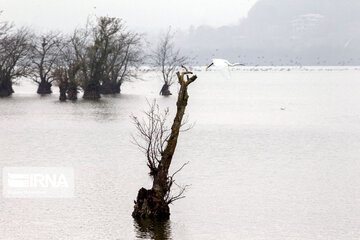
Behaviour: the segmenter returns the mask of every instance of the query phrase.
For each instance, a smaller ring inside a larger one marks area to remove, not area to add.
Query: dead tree
[[[51,33],[44,34],[38,37],[34,38],[31,49],[31,74],[32,80],[38,85],[37,94],[51,94],[52,92],[51,87],[54,80],[53,73],[60,55],[62,45],[61,40],[58,33]]]
[[[135,137],[133,138],[134,142],[139,148],[143,150],[147,158],[147,164],[150,170],[150,175],[153,180],[153,184],[150,190],[143,188],[139,190],[132,215],[136,219],[148,218],[157,219],[169,219],[170,213],[169,204],[184,197],[183,194],[186,187],[180,187],[179,194],[172,195],[171,190],[175,183],[174,178],[175,174],[182,170],[185,164],[173,174],[169,176],[169,170],[176,147],[180,129],[184,123],[183,119],[188,100],[188,86],[198,78],[185,68],[186,72],[176,72],[180,86],[177,102],[177,111],[171,129],[166,127],[166,120],[168,116],[168,110],[161,114],[159,108],[156,104],[152,104],[150,110],[146,113],[147,121],[141,121],[134,117],[133,120],[138,131],[140,139]]]
[[[175,48],[174,41],[174,35],[169,28],[166,34],[162,36],[159,43],[157,47],[153,52],[151,56],[152,61],[155,67],[158,67],[160,70],[162,79],[164,83],[160,92],[160,95],[166,96],[171,95],[170,88],[174,81],[175,74],[179,66],[186,64],[188,60],[185,56],[181,56],[180,50]]]

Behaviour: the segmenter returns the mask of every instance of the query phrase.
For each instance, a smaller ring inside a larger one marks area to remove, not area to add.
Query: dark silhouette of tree
[[[120,93],[120,87],[123,81],[128,80],[136,75],[132,68],[137,66],[142,61],[141,52],[141,35],[127,31],[123,23],[120,18],[101,17],[97,19],[96,24],[88,23],[87,27],[83,29],[77,29],[74,34],[71,40],[71,44],[74,50],[77,61],[80,67],[80,72],[77,76],[84,91],[84,99],[96,99],[100,98],[100,93],[107,94]]]
[[[64,100],[68,99],[73,101],[77,99],[77,95],[79,91],[79,88],[81,76],[78,76],[82,73],[80,72],[81,62],[77,58],[75,51],[72,44],[71,45],[72,39],[70,38],[62,41],[62,47],[60,47],[60,54],[57,62],[56,75],[56,79],[54,76],[54,79],[63,94],[60,100]]]
[[[169,170],[176,147],[180,129],[185,123],[183,119],[189,96],[187,90],[188,86],[197,79],[196,75],[189,77],[192,73],[185,68],[185,72],[176,72],[180,86],[177,102],[177,111],[171,129],[166,126],[166,122],[168,115],[168,109],[163,114],[155,103],[152,104],[149,111],[145,113],[147,119],[142,121],[134,116],[132,117],[135,125],[138,131],[138,136],[133,138],[134,143],[144,152],[147,158],[147,165],[150,170],[150,175],[153,180],[153,187],[149,190],[142,188],[139,190],[132,215],[136,219],[146,218],[163,219],[169,219],[170,213],[169,204],[184,197],[183,194],[187,186],[181,187],[176,195],[171,192],[174,185],[178,186],[175,182],[174,177],[178,172],[182,170],[186,163],[178,170],[173,174],[169,176]]]
[[[94,79],[94,66],[97,58],[96,55],[96,51],[94,54],[94,49],[93,44],[91,41],[91,32],[89,28],[89,24],[87,24],[86,28],[82,29],[76,29],[71,39],[71,46],[73,47],[76,59],[76,61],[79,65],[80,71],[77,77],[81,87],[84,91],[84,99],[100,99],[100,79]]]
[[[69,80],[67,72],[67,69],[63,68],[56,68],[53,74],[53,78],[58,86],[59,86],[60,93],[59,100],[62,101],[66,101],[67,97],[66,93],[67,93],[68,88],[69,84]]]
[[[174,35],[171,31],[170,27],[167,32],[162,36],[158,45],[151,55],[152,63],[153,61],[154,66],[159,68],[164,83],[160,92],[160,94],[166,96],[171,95],[169,88],[173,84],[176,71],[178,70],[178,66],[185,65],[188,61],[187,57],[180,55],[180,50],[175,47],[174,42]]]
[[[54,33],[50,32],[34,38],[31,49],[31,77],[34,82],[38,84],[37,94],[48,94],[52,93],[51,86],[52,88],[52,82],[54,81],[53,74],[54,71],[57,66],[57,62],[59,59],[62,46],[63,48],[62,40],[59,33]]]
[[[30,37],[31,35],[29,30],[25,28],[21,28],[16,31],[11,24],[4,23],[0,25],[0,67],[0,96],[3,97],[10,96],[14,91],[12,87],[15,80],[21,77],[27,76],[29,72],[29,67],[30,63],[28,57],[30,49]]]
[[[113,42],[112,49],[111,53],[109,54],[109,58],[106,64],[104,76],[102,83],[101,90],[101,94],[116,94],[120,93],[120,87],[124,81],[129,81],[132,79],[137,78],[137,73],[136,69],[143,61],[142,44],[142,40],[141,35],[126,30],[122,30],[121,35]]]

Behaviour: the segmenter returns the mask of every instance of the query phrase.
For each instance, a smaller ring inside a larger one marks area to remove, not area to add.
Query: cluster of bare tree
[[[88,24],[86,28],[82,29],[77,29],[74,33],[70,41],[70,46],[74,52],[74,59],[70,60],[78,64],[78,77],[80,81],[80,85],[84,92],[84,98],[89,99],[95,99],[100,98],[100,93],[105,94],[113,94],[120,93],[120,87],[123,82],[137,76],[135,69],[141,64],[143,59],[142,54],[142,44],[141,35],[126,30],[125,26],[120,19],[116,18],[100,17],[95,26]]]
[[[171,95],[170,88],[174,81],[175,73],[181,65],[188,64],[188,58],[181,55],[180,50],[174,47],[174,35],[170,28],[161,38],[155,49],[148,55],[144,55],[144,41],[142,35],[128,30],[120,18],[100,17],[93,21],[88,21],[85,27],[76,29],[71,35],[67,36],[58,32],[49,32],[38,35],[27,28],[16,28],[8,22],[0,22],[0,97],[9,96],[14,92],[12,85],[22,78],[30,78],[38,85],[37,94],[52,94],[52,87],[55,83],[60,88],[60,100],[76,100],[80,89],[84,91],[83,98],[88,99],[99,99],[101,94],[120,94],[120,88],[123,82],[137,77],[137,70],[140,64],[145,63],[145,59],[160,72],[163,83],[160,94],[166,96]]]
[[[6,22],[0,22],[0,96],[9,96],[14,92],[12,86],[15,81],[22,77],[31,78],[38,86],[37,94],[52,94],[51,88],[54,82],[60,87],[60,100],[70,99],[76,100],[78,89],[82,89],[84,93],[83,97],[87,99],[99,99],[101,94],[119,94],[121,85],[126,80],[136,77],[136,69],[144,59],[142,50],[143,42],[140,34],[129,31],[120,18],[100,17],[94,22],[88,21],[86,27],[75,30],[71,36],[65,36],[59,33],[51,32],[37,36],[28,29],[22,28],[16,30],[13,25]]]
[[[101,94],[115,94],[120,93],[121,83],[136,77],[137,67],[143,63],[144,56],[143,51],[142,36],[138,34],[127,30],[123,22],[119,18],[101,17],[94,22],[88,21],[86,27],[75,30],[71,36],[67,36],[54,32],[38,35],[25,28],[15,29],[13,25],[6,22],[0,22],[0,97],[9,96],[14,92],[12,86],[18,79],[24,77],[32,79],[38,86],[37,94],[50,94],[53,83],[57,84],[60,90],[60,100],[76,100],[79,88],[84,91],[83,99],[99,99]],[[171,95],[169,88],[173,83],[176,75],[180,86],[177,103],[177,111],[171,128],[167,126],[168,110],[161,114],[159,107],[154,102],[146,114],[147,118],[144,122],[133,116],[133,120],[139,133],[133,142],[145,153],[153,182],[152,189],[140,188],[133,212],[134,219],[149,218],[168,219],[170,215],[169,204],[183,197],[186,186],[182,187],[175,183],[174,177],[186,164],[170,176],[169,170],[175,150],[181,127],[186,123],[183,119],[189,96],[187,90],[189,85],[197,79],[195,75],[183,66],[188,59],[180,55],[180,51],[174,47],[173,36],[170,30],[162,37],[157,47],[150,56],[153,64],[161,72],[164,83],[160,93],[164,95]],[[173,195],[172,190],[174,185],[179,187],[179,192]],[[181,74],[178,70],[180,66],[185,69]]]

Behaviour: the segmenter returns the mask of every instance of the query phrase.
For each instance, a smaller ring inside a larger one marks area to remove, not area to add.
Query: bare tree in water
[[[184,197],[183,194],[187,186],[181,187],[175,183],[174,177],[178,172],[182,170],[186,163],[171,175],[169,174],[169,170],[173,156],[174,155],[180,130],[185,123],[183,119],[189,96],[187,90],[188,86],[198,78],[185,68],[185,72],[176,72],[180,86],[177,103],[177,111],[171,129],[166,124],[169,114],[168,108],[163,112],[160,111],[159,107],[155,102],[150,105],[149,111],[145,112],[146,116],[146,120],[140,120],[136,117],[132,117],[139,134],[133,138],[134,143],[145,153],[147,160],[147,165],[151,171],[149,173],[153,180],[153,187],[149,190],[142,188],[139,190],[132,216],[137,219],[147,218],[162,219],[169,219],[170,213],[169,204]],[[174,186],[179,186],[179,193],[173,195],[172,190]]]
[[[175,47],[174,40],[174,35],[170,27],[167,32],[162,36],[159,43],[156,48],[153,52],[151,56],[152,61],[155,66],[158,67],[161,73],[161,76],[164,83],[160,92],[160,94],[166,96],[171,95],[170,86],[174,83],[175,75],[176,71],[178,71],[178,66],[185,65],[188,61],[187,57],[181,55],[180,50]]]
[[[142,37],[140,34],[132,32],[122,29],[120,34],[112,43],[112,50],[109,54],[108,60],[105,64],[104,77],[102,80],[101,91],[102,94],[119,94],[122,83],[126,81],[137,78],[137,69],[143,61],[142,41]]]
[[[62,101],[66,101],[67,97],[66,93],[67,93],[68,88],[69,84],[69,80],[68,73],[66,68],[59,67],[55,69],[53,73],[53,78],[55,82],[59,88],[60,92],[59,100]]]
[[[71,39],[70,43],[74,51],[76,59],[80,67],[80,72],[78,76],[79,83],[84,91],[83,98],[88,99],[100,99],[100,81],[99,77],[94,75],[99,75],[98,69],[101,64],[99,64],[99,59],[102,58],[99,53],[101,45],[99,42],[96,46],[92,37],[92,31],[89,21],[85,28],[80,28],[75,30]],[[95,74],[96,70],[98,74]]]
[[[125,30],[125,26],[122,20],[118,18],[102,17],[98,17],[95,24],[89,21],[86,27],[75,31],[71,40],[71,46],[73,47],[76,59],[80,67],[78,77],[84,92],[83,98],[88,99],[96,99],[100,98],[100,93],[107,94],[120,93],[120,87],[123,81],[127,80],[134,76],[133,68],[137,66],[142,60],[141,53],[141,35]]]
[[[43,34],[37,37],[35,37],[32,43],[31,52],[30,59],[31,57],[31,74],[32,80],[38,85],[37,94],[48,94],[52,93],[51,87],[54,80],[53,75],[54,71],[57,66],[57,62],[59,59],[62,46],[63,48],[62,40],[59,33],[55,33],[49,32],[50,33]]]
[[[60,100],[64,101],[67,99],[72,101],[77,100],[77,95],[79,91],[81,82],[80,83],[81,75],[81,71],[80,70],[81,66],[81,62],[77,58],[74,47],[72,44],[72,37],[66,38],[61,42],[60,53],[54,73],[54,77],[55,83],[59,86],[60,94]]]
[[[4,97],[12,95],[14,91],[12,86],[16,79],[29,75],[29,59],[28,57],[30,49],[30,40],[31,34],[29,30],[25,28],[22,28],[15,30],[11,24],[5,23],[0,23],[0,97]]]

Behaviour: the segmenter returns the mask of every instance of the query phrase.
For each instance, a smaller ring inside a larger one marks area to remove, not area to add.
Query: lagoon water
[[[75,171],[75,197],[68,199],[8,199],[0,196],[0,239],[231,239],[254,240],[282,239],[353,240],[360,238],[360,73],[357,69],[346,69],[338,68],[326,71],[315,68],[310,71],[295,69],[288,71],[234,71],[230,80],[223,79],[215,72],[197,72],[198,80],[190,86],[188,112],[190,121],[196,123],[194,128],[180,135],[178,147],[173,162],[173,171],[186,162],[190,162],[177,177],[178,184],[191,184],[184,198],[171,206],[171,220],[163,223],[136,223],[132,218],[133,202],[140,187],[151,187],[144,156],[130,141],[134,128],[129,117],[132,113],[139,116],[146,107],[146,101],[155,98],[162,107],[169,106],[173,114],[177,95],[166,98],[158,95],[162,83],[151,73],[142,74],[144,81],[126,82],[122,88],[122,94],[116,97],[103,97],[99,102],[83,101],[60,103],[58,99],[58,89],[54,87],[54,95],[42,97],[35,94],[36,87],[30,83],[23,82],[20,86],[15,86],[16,93],[9,99],[0,99],[0,167],[72,167]],[[176,84],[171,88],[175,94]]]

